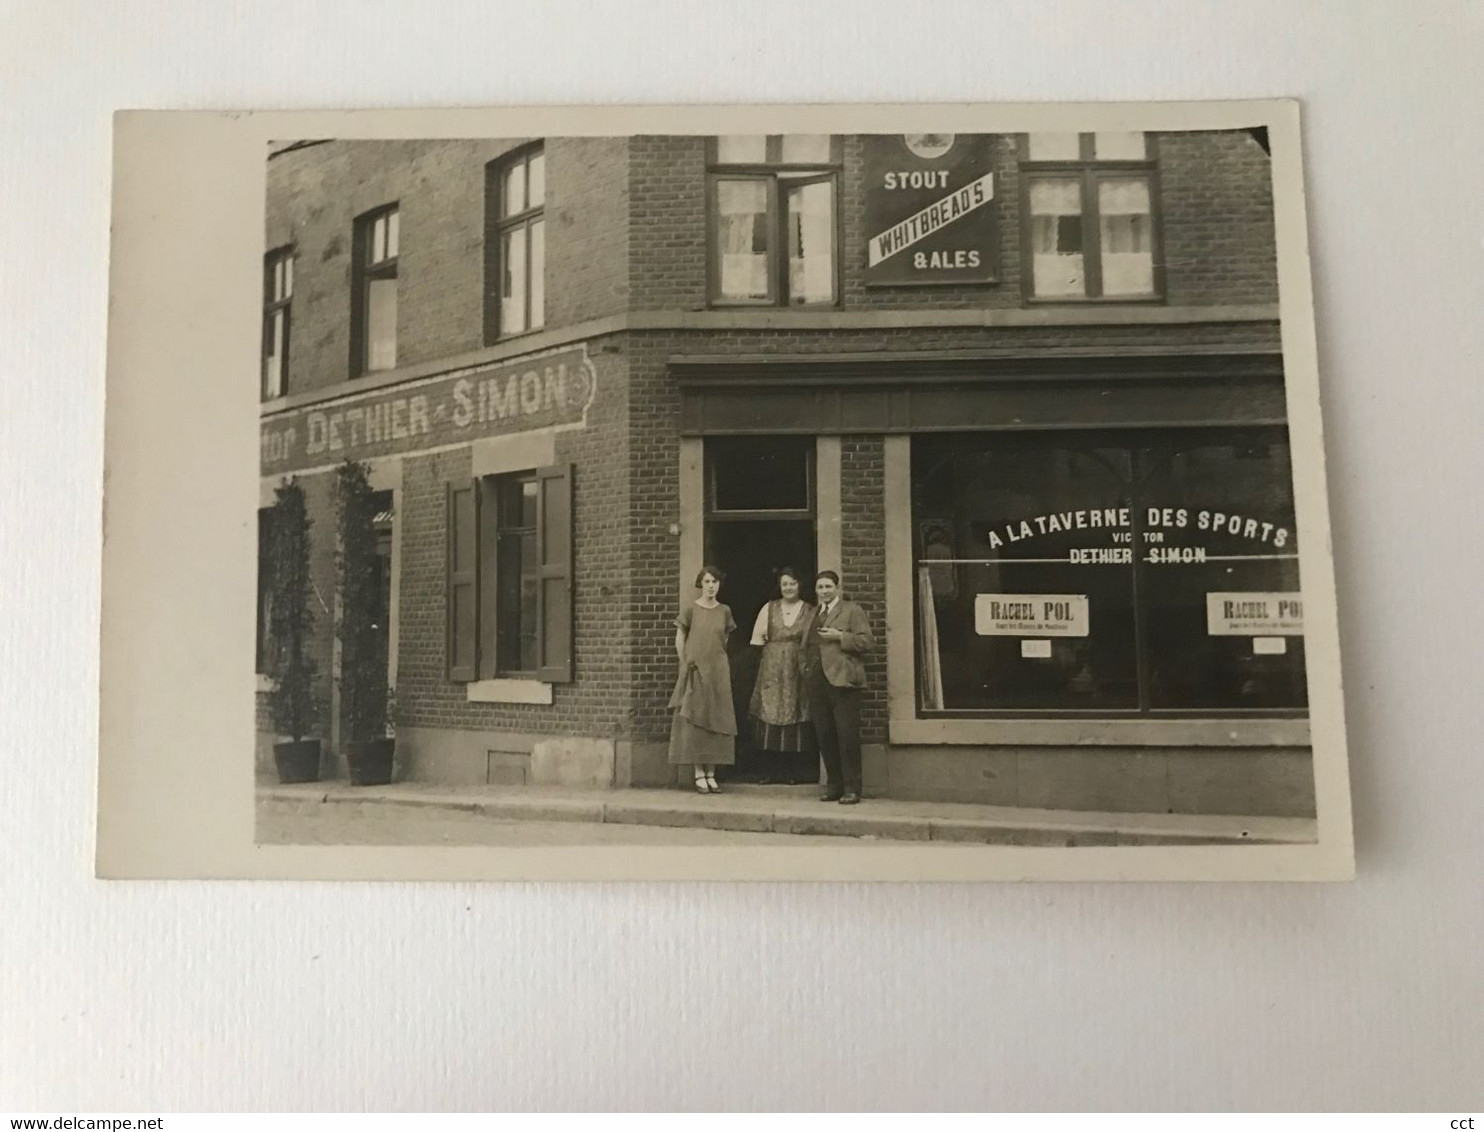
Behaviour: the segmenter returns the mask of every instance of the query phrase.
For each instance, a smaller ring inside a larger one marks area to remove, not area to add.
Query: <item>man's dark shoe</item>
[[[845,793],[838,798],[839,804],[846,805],[858,804],[861,800],[860,796],[854,793]]]
[[[819,799],[824,802],[837,802],[841,800],[843,796],[840,790],[836,790],[826,789],[820,793]]]

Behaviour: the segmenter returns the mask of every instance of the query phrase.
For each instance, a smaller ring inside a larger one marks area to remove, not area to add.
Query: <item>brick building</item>
[[[683,137],[308,142],[278,147],[268,164],[262,422],[262,506],[288,474],[304,484],[314,520],[320,671],[334,673],[332,469],[347,457],[366,461],[384,498],[385,618],[402,775],[447,783],[665,784],[675,614],[703,560],[728,570],[722,597],[749,626],[780,564],[837,569],[878,630],[864,714],[867,793],[1063,808],[1289,814],[1314,812],[1297,556],[1280,345],[1270,164],[1261,135],[1227,132],[1139,134]],[[324,680],[326,739],[337,736],[334,680]],[[748,674],[744,631],[734,669]]]

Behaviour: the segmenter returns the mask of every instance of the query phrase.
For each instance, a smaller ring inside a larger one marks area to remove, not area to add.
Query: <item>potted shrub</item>
[[[337,633],[341,646],[340,685],[345,756],[351,785],[380,785],[392,781],[394,740],[389,734],[390,690],[387,685],[387,627],[380,625],[380,587],[375,525],[377,502],[369,482],[369,468],[363,463],[348,460],[336,470],[336,503],[339,539],[338,560],[341,605]]]
[[[274,757],[281,783],[314,782],[320,777],[321,739],[309,737],[319,718],[316,665],[309,653],[315,617],[310,602],[310,519],[307,513],[302,486],[292,479],[278,488],[269,524],[270,606],[268,618],[274,685],[269,695],[269,706],[277,739],[274,745]]]

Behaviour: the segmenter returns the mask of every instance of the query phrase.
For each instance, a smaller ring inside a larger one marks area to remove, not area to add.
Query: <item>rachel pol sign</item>
[[[264,476],[335,464],[347,458],[362,459],[424,449],[492,435],[551,427],[564,428],[582,427],[595,392],[595,371],[583,345],[509,363],[467,368],[378,392],[372,391],[266,417],[260,428],[260,468]]]
[[[867,286],[941,285],[991,283],[997,281],[996,228],[990,135],[918,134],[914,135],[867,135],[864,140],[867,179],[866,226],[869,234],[866,275]]]
[[[1206,596],[1208,634],[1214,636],[1302,636],[1304,631],[1302,594],[1297,592],[1209,592]]]
[[[975,600],[975,626],[977,634],[990,636],[1085,637],[1089,635],[1089,601],[1085,594],[1015,594],[979,593]]]

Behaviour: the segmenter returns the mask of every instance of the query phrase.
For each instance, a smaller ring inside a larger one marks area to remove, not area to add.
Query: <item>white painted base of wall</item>
[[[557,738],[540,740],[533,745],[530,767],[530,781],[532,785],[547,785],[590,788],[612,788],[615,783],[615,745],[611,740],[587,738]]]
[[[618,745],[611,739],[452,729],[401,727],[397,732],[398,762],[408,780],[451,786],[526,785],[609,788],[616,784],[618,769]]]

